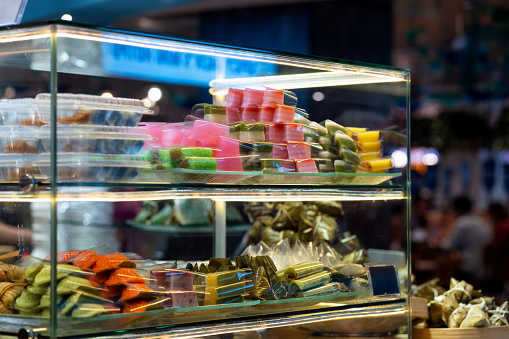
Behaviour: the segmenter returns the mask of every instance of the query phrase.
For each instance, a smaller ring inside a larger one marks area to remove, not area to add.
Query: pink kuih
[[[240,106],[245,107],[254,106],[256,107],[261,106],[263,102],[264,92],[264,91],[246,88],[244,91],[242,105]]]
[[[193,272],[182,270],[174,269],[170,269],[165,273],[166,277],[167,285],[172,292],[177,291],[193,291]]]
[[[303,126],[302,124],[292,123],[288,123],[284,125],[284,135],[283,140],[284,142],[289,141],[300,141],[300,142],[304,141],[304,131]]]
[[[296,165],[294,160],[288,159],[283,159],[282,162],[282,166],[280,169],[280,171],[285,172],[295,172],[296,170]]]
[[[306,159],[311,158],[311,147],[308,143],[302,142],[287,141],[287,145],[288,151],[288,155],[289,159]]]
[[[282,144],[274,144],[272,150],[272,158],[277,159],[288,159],[288,153],[287,144],[280,143]]]
[[[170,296],[172,300],[172,304],[174,308],[178,308],[197,307],[199,306],[197,299],[196,292],[192,291],[187,291],[183,292],[170,292]]]
[[[293,123],[294,121],[295,108],[290,106],[284,105],[276,105],[276,107],[274,113],[273,122]]]
[[[236,156],[238,157],[228,157],[218,158],[216,159],[217,163],[217,169],[220,171],[243,171],[242,161],[242,157]]]
[[[284,91],[282,90],[273,89],[267,88],[264,93],[263,100],[263,106],[268,105],[273,107],[277,104],[283,104],[284,102]]]
[[[215,148],[217,141],[218,136],[223,136],[227,137],[229,134],[230,128],[229,126],[205,120],[196,120],[193,124],[192,133],[190,138],[194,139],[203,143],[213,144]]]
[[[314,159],[296,159],[295,161],[294,159],[296,171],[299,172],[318,173],[318,170],[315,163]]]
[[[227,106],[226,109],[227,122],[229,123],[233,123],[241,121],[241,112],[239,108],[237,107],[231,107]]]
[[[257,118],[259,122],[272,122],[273,120],[273,118],[275,107],[271,106],[263,106],[259,108],[258,114],[258,118]]]
[[[180,144],[183,146],[187,146],[194,147],[196,146],[196,140],[192,138],[191,137],[193,132],[192,129],[182,129],[181,131],[182,135],[181,142]]]
[[[217,146],[220,150],[219,155],[221,157],[235,157],[240,155],[239,152],[239,140],[231,138],[220,136],[217,142]]]
[[[246,122],[256,122],[258,118],[258,106],[250,106],[246,107],[243,107],[241,113],[241,121]]]
[[[230,107],[240,107],[242,103],[243,99],[243,91],[238,89],[229,88],[228,93],[225,100],[225,106]]]
[[[178,145],[180,145],[182,140],[182,133],[181,129],[175,128],[167,128],[162,131],[162,133],[161,142],[163,147],[168,147]]]
[[[270,142],[277,143],[281,143],[283,142],[284,134],[284,124],[282,123],[274,123],[270,124],[266,124],[264,129],[265,133],[265,140]]]

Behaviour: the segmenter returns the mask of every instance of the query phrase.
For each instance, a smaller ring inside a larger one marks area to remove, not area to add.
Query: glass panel
[[[7,99],[27,97],[33,105],[33,115],[28,106],[22,108],[23,120],[5,123],[21,116],[12,109],[3,115],[0,128],[27,121],[36,126],[30,134],[6,128],[4,149],[19,147],[23,154],[5,160],[7,170],[30,155],[29,167],[1,178],[2,218],[13,205],[24,217],[23,207],[31,211],[32,244],[26,242],[28,231],[14,224],[14,247],[31,253],[17,264],[25,267],[46,257],[52,250],[60,264],[49,279],[29,277],[24,288],[35,299],[33,307],[13,308],[15,315],[0,318],[14,334],[20,327],[47,328],[42,334],[72,336],[93,328],[94,333],[169,326],[168,335],[176,335],[184,324],[211,325],[208,334],[236,331],[258,317],[263,327],[281,326],[376,312],[407,314],[400,295],[373,301],[365,264],[386,263],[397,266],[401,283],[405,284],[409,251],[407,213],[408,90],[409,74],[406,70],[327,59],[236,48],[105,29],[94,29],[61,24],[0,32],[0,78]],[[56,70],[51,68],[50,27],[55,29],[54,63]],[[49,280],[57,293],[52,303],[47,301]],[[52,155],[56,157],[56,180],[51,183]],[[189,335],[200,334],[201,328],[182,328]],[[20,174],[30,173],[23,183],[17,188]],[[50,228],[52,220],[56,230],[52,244]],[[51,220],[51,202],[57,205]],[[0,105],[15,105],[9,99]],[[55,316],[49,318],[50,304]],[[211,326],[218,320],[226,324]]]

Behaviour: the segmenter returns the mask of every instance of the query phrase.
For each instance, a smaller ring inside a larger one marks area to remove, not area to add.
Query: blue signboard
[[[106,74],[153,81],[189,85],[203,86],[208,87],[211,80],[219,78],[230,78],[249,77],[265,75],[275,75],[277,71],[276,65],[262,62],[236,59],[200,54],[154,49],[125,45],[106,43],[102,43],[101,48],[103,70]]]

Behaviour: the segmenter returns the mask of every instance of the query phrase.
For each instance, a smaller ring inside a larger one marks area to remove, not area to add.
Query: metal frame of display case
[[[32,178],[22,185],[23,191],[14,187],[12,182],[1,184],[7,188],[0,192],[0,201],[47,201],[51,207],[51,290],[56,292],[57,272],[56,263],[57,243],[57,202],[89,200],[102,201],[159,200],[182,198],[208,198],[214,200],[216,216],[214,227],[215,240],[215,255],[220,258],[226,255],[225,248],[226,230],[225,201],[309,201],[313,200],[370,201],[406,200],[407,230],[407,263],[410,262],[409,206],[410,186],[409,166],[385,178],[382,183],[373,184],[369,180],[350,185],[347,174],[343,179],[320,177],[320,181],[284,186],[284,178],[275,177],[269,182],[252,181],[245,184],[210,183],[210,176],[194,184],[193,177],[187,182],[178,182],[182,177],[168,181],[156,179],[122,183],[109,182],[102,183],[84,182],[72,183],[60,182],[58,178],[57,137],[57,108],[58,76],[61,72],[57,53],[60,39],[80,40],[111,44],[120,44],[148,49],[194,53],[202,55],[276,64],[282,67],[300,67],[306,71],[300,74],[248,77],[232,79],[216,79],[210,82],[210,93],[214,95],[224,95],[224,88],[239,86],[266,86],[282,89],[304,88],[369,84],[401,83],[404,112],[406,119],[405,134],[403,138],[404,149],[409,156],[409,139],[410,129],[409,114],[410,74],[408,70],[351,62],[342,62],[332,59],[302,56],[197,42],[107,28],[99,28],[61,22],[0,30],[0,45],[14,43],[13,47],[0,54],[16,56],[25,53],[36,53],[28,42],[35,40],[43,41],[48,48],[39,51],[46,54],[46,72],[50,73],[51,117],[51,130],[50,175],[46,179]],[[232,313],[240,316],[235,319],[217,319],[204,317],[203,323],[199,320],[193,320],[194,324],[181,323],[174,325],[169,322],[151,327],[138,329],[132,328],[127,331],[73,335],[73,337],[128,338],[142,338],[149,333],[152,338],[190,337],[259,329],[378,314],[405,314],[410,321],[410,300],[401,298],[363,303],[354,308],[346,302],[322,307],[311,304],[305,309],[294,310],[288,309],[276,314],[265,314],[260,311],[252,314]],[[34,335],[40,334],[54,338],[59,337],[59,321],[56,314],[57,295],[51,293],[51,317],[45,322],[30,322],[29,318],[22,330],[25,334]],[[76,186],[134,187],[135,191],[121,192],[74,193],[68,190],[60,192],[61,187],[71,188]],[[15,333],[20,327],[14,316],[6,317],[0,316],[0,328],[9,333]],[[98,70],[67,69],[62,73],[74,73],[95,76],[108,76]],[[315,180],[311,175],[307,180]],[[400,179],[394,184],[392,179]],[[410,264],[407,273],[410,277]]]

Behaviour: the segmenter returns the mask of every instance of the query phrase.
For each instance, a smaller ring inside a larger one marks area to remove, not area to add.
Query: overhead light
[[[61,20],[68,21],[72,21],[73,18],[72,17],[70,14],[64,14],[63,16],[62,14]]]
[[[109,92],[103,92],[101,95],[101,97],[112,98],[113,98],[113,94]]]
[[[276,89],[289,89],[310,88],[349,85],[375,83],[384,83],[405,81],[405,79],[388,75],[369,73],[360,73],[352,71],[331,71],[329,72],[318,72],[284,75],[224,79],[215,79],[210,82],[211,91],[214,94],[221,94],[229,88],[251,88],[255,89],[268,87]]]
[[[157,87],[153,87],[149,89],[148,93],[148,97],[151,101],[155,102],[159,101],[162,97],[162,90]]]

